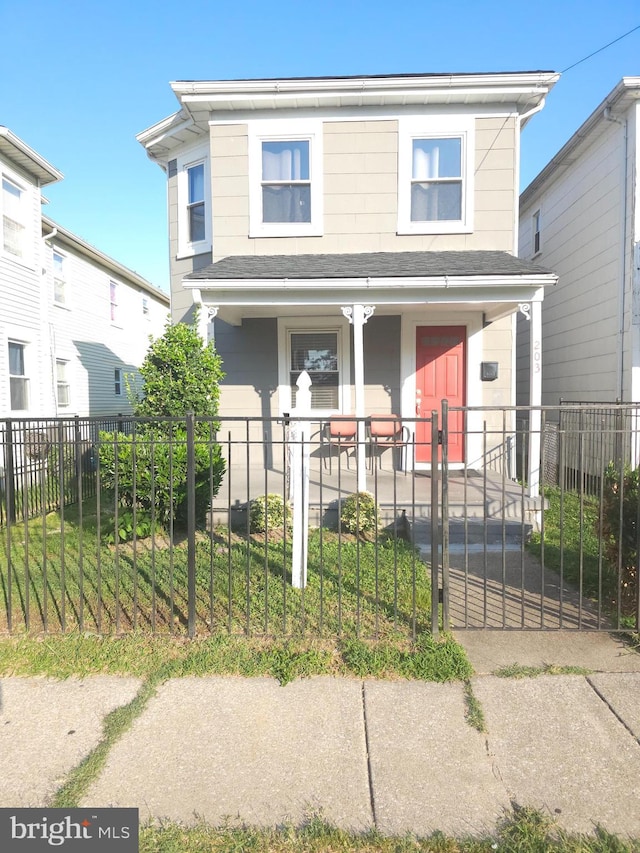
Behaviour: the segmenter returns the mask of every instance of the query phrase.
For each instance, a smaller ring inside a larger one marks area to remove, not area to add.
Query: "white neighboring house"
[[[519,256],[554,270],[559,276],[557,287],[546,290],[542,311],[542,404],[557,405],[560,400],[590,402],[640,402],[640,148],[638,133],[640,77],[624,77],[524,191],[520,198]],[[526,322],[519,322],[518,402],[528,402],[529,368]]]
[[[163,291],[42,214],[42,189],[64,176],[8,129],[0,126],[1,228],[0,251],[0,419],[21,418],[115,415],[132,411],[126,393],[126,374],[135,374],[149,347],[149,336],[161,336],[169,313],[169,297]]]

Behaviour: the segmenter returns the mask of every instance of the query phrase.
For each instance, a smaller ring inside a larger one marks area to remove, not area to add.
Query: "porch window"
[[[29,381],[25,371],[25,352],[26,348],[25,344],[11,341],[9,341],[8,346],[10,389],[10,403],[12,411],[26,411],[29,406]]]
[[[462,139],[458,137],[431,139],[414,139],[412,149],[411,214],[411,222],[458,221],[462,220]]]
[[[311,380],[311,409],[334,410],[339,409],[339,391],[340,379],[339,372],[338,331],[324,331],[322,332],[291,332],[289,349],[290,359],[290,379],[292,406],[296,406],[297,379],[303,370],[307,371]]]

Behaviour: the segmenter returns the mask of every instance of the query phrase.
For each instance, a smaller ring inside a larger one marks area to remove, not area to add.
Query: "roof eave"
[[[35,177],[41,186],[47,185],[63,179],[63,173],[51,164],[5,126],[0,126],[0,154],[4,148],[10,152],[7,156],[12,156],[16,163]]]
[[[516,274],[465,276],[458,275],[349,278],[301,278],[297,279],[285,278],[263,279],[248,278],[240,279],[235,278],[197,279],[182,278],[184,288],[196,290],[216,290],[233,289],[239,291],[245,290],[284,291],[318,289],[321,285],[322,291],[346,289],[357,289],[368,291],[422,287],[447,289],[452,288],[487,288],[516,285],[531,288],[554,286],[557,282],[558,276],[552,273]]]

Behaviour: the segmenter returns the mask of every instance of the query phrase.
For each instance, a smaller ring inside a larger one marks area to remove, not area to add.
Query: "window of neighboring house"
[[[292,407],[296,405],[297,380],[303,370],[307,371],[311,380],[311,408],[334,410],[339,408],[340,375],[339,367],[338,331],[298,331],[289,333],[289,372]]]
[[[123,390],[123,383],[122,368],[114,368],[114,392],[115,396],[122,396]]]
[[[142,310],[143,316],[149,317],[149,311],[150,313],[149,305],[149,301],[147,297],[142,297]]]
[[[188,153],[177,160],[176,166],[178,201],[178,257],[190,256],[211,250],[211,226],[210,203],[209,160],[203,149]]]
[[[398,233],[469,233],[473,227],[473,180],[474,126],[469,116],[424,120],[420,122],[400,120],[398,175]]]
[[[9,340],[8,346],[10,389],[10,403],[12,411],[26,411],[29,407],[29,380],[26,374],[25,363],[26,344]]]
[[[117,320],[118,296],[118,288],[116,282],[110,281],[110,318],[111,322],[115,322]]]
[[[322,123],[301,120],[282,121],[255,122],[251,129],[249,155],[250,201],[250,236],[310,236],[322,234]]]
[[[59,407],[68,407],[70,404],[70,386],[68,380],[68,363],[66,360],[56,359],[56,375],[57,401]]]
[[[540,252],[541,246],[541,222],[540,209],[534,213],[532,218],[533,228],[533,253],[534,255]]]
[[[3,250],[15,258],[23,259],[26,255],[26,230],[25,191],[16,184],[3,176],[2,184]]]
[[[64,256],[54,250],[53,255],[54,294],[54,303],[61,305],[66,305],[66,287],[64,265]]]

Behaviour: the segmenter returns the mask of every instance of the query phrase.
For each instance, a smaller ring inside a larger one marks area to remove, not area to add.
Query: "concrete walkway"
[[[460,631],[458,635],[477,671],[471,685],[485,715],[486,732],[480,733],[465,720],[464,685],[317,677],[282,686],[270,678],[197,677],[171,680],[162,685],[126,734],[113,746],[105,766],[86,794],[83,805],[139,807],[141,821],[162,817],[190,824],[202,817],[215,826],[229,820],[269,826],[288,821],[298,822],[315,810],[340,827],[361,831],[375,826],[384,833],[426,835],[438,829],[455,836],[489,834],[513,802],[542,809],[567,829],[589,833],[598,822],[613,832],[640,838],[640,655],[605,634]],[[112,708],[129,703],[140,685],[136,680],[96,676],[84,680],[0,679],[0,807],[45,806],[71,769],[99,743],[102,719]],[[594,674],[505,679],[491,674],[496,668],[515,662],[527,665],[560,664],[586,667]]]

